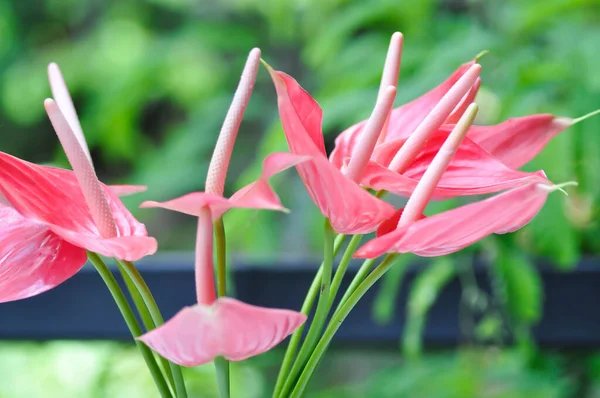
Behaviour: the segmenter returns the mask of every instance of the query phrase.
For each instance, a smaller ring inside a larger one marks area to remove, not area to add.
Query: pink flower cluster
[[[398,33],[392,36],[377,102],[370,118],[346,129],[337,137],[334,151],[327,157],[321,126],[322,112],[316,101],[290,76],[267,66],[277,93],[279,112],[290,152],[272,154],[265,159],[261,177],[229,198],[222,197],[225,179],[236,136],[260,66],[260,50],[252,49],[217,143],[206,180],[206,189],[162,203],[145,201],[141,207],[161,207],[198,217],[195,266],[198,304],[185,308],[166,323],[140,337],[143,342],[169,360],[188,367],[210,362],[218,355],[235,361],[266,352],[303,324],[307,316],[294,311],[256,307],[231,298],[216,296],[213,261],[213,223],[232,208],[286,210],[268,183],[269,177],[295,166],[313,202],[338,234],[363,234],[376,232],[376,236],[359,248],[354,257],[374,258],[386,253],[414,253],[421,256],[439,256],[455,252],[491,234],[512,232],[524,226],[537,214],[551,191],[561,188],[549,182],[543,171],[529,172],[517,170],[539,153],[552,138],[572,124],[572,119],[545,114],[512,119],[494,126],[472,126],[478,108],[474,101],[481,83],[481,67],[475,60],[462,65],[445,82],[411,102],[393,109],[404,37]],[[57,65],[50,64],[49,75],[54,100],[45,100],[46,110],[74,171],[32,164],[0,151],[0,302],[23,299],[51,289],[75,274],[85,264],[87,251],[131,262],[155,253],[158,244],[124,206],[118,197],[145,189],[137,186],[107,186],[98,181],[77,114]],[[499,192],[496,196],[428,217],[422,215],[429,200]],[[374,194],[386,192],[410,198],[404,208],[397,209]]]

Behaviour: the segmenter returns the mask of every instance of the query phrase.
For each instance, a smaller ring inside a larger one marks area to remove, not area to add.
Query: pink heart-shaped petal
[[[294,311],[253,306],[231,298],[220,298],[210,306],[199,304],[182,310],[162,326],[143,335],[139,339],[168,360],[183,366],[197,366],[213,361],[215,357],[222,356],[231,361],[240,361],[265,352],[277,345],[305,322],[307,316]]]

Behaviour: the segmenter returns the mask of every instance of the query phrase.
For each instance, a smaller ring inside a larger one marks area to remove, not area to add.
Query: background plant
[[[484,66],[480,123],[494,123],[509,117],[544,112],[576,117],[600,106],[600,52],[600,7],[595,0],[464,1],[460,0],[287,1],[275,0],[231,0],[220,2],[153,0],[142,4],[132,0],[110,1],[30,1],[0,1],[0,125],[5,133],[0,136],[1,149],[29,160],[66,165],[40,104],[48,94],[45,65],[52,60],[60,63],[75,99],[101,178],[105,181],[149,184],[149,192],[129,200],[132,209],[144,198],[165,199],[199,188],[206,169],[214,141],[247,51],[254,46],[262,47],[265,60],[297,77],[324,107],[324,129],[331,142],[342,127],[367,117],[376,96],[382,60],[391,31],[401,30],[406,40],[397,104],[408,100],[441,81],[454,68],[484,49],[491,50],[481,61]],[[581,256],[600,252],[599,230],[595,221],[600,197],[600,117],[573,127],[558,137],[528,166],[533,170],[542,168],[557,181],[578,180],[581,186],[566,199],[552,194],[539,217],[524,230],[511,236],[489,239],[471,251],[425,267],[415,283],[409,287],[408,322],[403,338],[404,351],[418,356],[420,349],[420,329],[437,294],[453,277],[463,281],[465,314],[474,321],[470,332],[477,340],[498,341],[514,335],[529,347],[528,329],[542,317],[543,286],[531,258],[546,255],[559,268],[570,270]],[[267,260],[320,251],[320,219],[297,180],[280,191],[283,203],[295,211],[288,217],[270,213],[232,214],[227,224],[239,255]],[[228,187],[228,193],[257,176],[260,160],[272,150],[286,150],[274,103],[274,94],[266,73],[261,74],[240,135],[231,171],[239,182]],[[192,247],[194,225],[171,213],[138,211],[136,215],[158,238],[164,251]],[[394,315],[391,298],[397,293],[404,268],[397,267],[383,282],[376,315],[382,323]],[[495,288],[489,295],[468,281],[474,251],[491,260],[488,272]],[[534,367],[536,355],[524,354],[526,369]],[[257,161],[242,175],[248,158]],[[435,212],[455,204],[439,203]]]

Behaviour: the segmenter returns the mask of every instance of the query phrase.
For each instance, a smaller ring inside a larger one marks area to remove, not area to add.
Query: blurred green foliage
[[[42,101],[49,93],[45,70],[48,61],[59,62],[71,90],[100,173],[106,181],[148,184],[149,192],[127,200],[133,209],[143,198],[164,199],[202,188],[208,160],[248,49],[261,46],[264,58],[274,66],[295,76],[324,107],[324,130],[330,148],[337,132],[367,116],[374,102],[390,32],[401,30],[406,38],[397,105],[410,100],[442,81],[458,66],[486,48],[491,53],[482,59],[484,84],[479,100],[482,110],[478,123],[496,123],[508,117],[545,112],[577,117],[600,105],[600,79],[596,70],[600,43],[599,8],[596,0],[538,0],[520,1],[414,0],[328,1],[231,0],[218,3],[206,2],[155,0],[142,3],[130,0],[108,2],[47,0],[34,7],[31,1],[0,2],[0,126],[9,133],[0,138],[1,149],[33,161],[67,165],[43,112]],[[575,263],[582,252],[597,253],[597,227],[594,222],[600,193],[596,183],[600,167],[599,117],[573,127],[555,139],[529,168],[543,168],[553,181],[577,180],[582,185],[567,198],[552,194],[540,217],[519,235],[510,240],[531,253],[548,255],[565,268]],[[248,256],[272,258],[280,253],[300,254],[320,249],[320,235],[313,233],[320,217],[292,171],[276,181],[284,203],[293,210],[292,215],[244,212],[231,213],[228,224],[234,248]],[[267,75],[262,72],[239,137],[228,182],[228,192],[258,175],[261,161],[268,152],[287,148],[276,113],[275,96]],[[135,210],[165,249],[188,250],[192,244],[192,220],[162,211]]]
[[[539,354],[532,360],[527,359],[517,350],[498,350],[494,348],[462,349],[455,353],[439,352],[414,361],[400,362],[392,351],[334,350],[326,357],[307,398],[389,398],[416,397],[439,398],[524,398],[536,397],[545,398],[598,397],[600,390],[600,355],[581,356],[552,353]],[[87,341],[42,343],[6,342],[0,344],[0,397],[5,398],[69,398],[74,397],[105,398],[112,397],[151,398],[159,396],[135,346],[129,344]],[[268,398],[281,352],[275,351],[242,363],[232,363],[232,396],[239,398]],[[184,369],[190,398],[218,398],[213,365]]]
[[[159,396],[150,374],[146,369],[138,350],[133,345],[109,342],[87,342],[17,343],[0,343],[0,398],[49,398],[58,397],[69,398],[73,397],[100,398],[117,397],[140,398],[151,398]],[[232,394],[237,397],[252,398],[262,398],[268,394],[265,378],[259,371],[260,367],[234,363],[232,367]],[[210,364],[199,367],[184,369],[190,398],[218,398],[214,367]]]
[[[538,398],[561,398],[575,396],[574,380],[568,378],[565,372],[564,358],[549,355],[545,358],[546,367],[532,369],[519,354],[511,351],[502,352],[491,350],[464,350],[455,355],[433,355],[421,361],[405,366],[389,368],[366,379],[360,383],[326,391],[314,397],[342,398],[365,397],[391,398],[416,397],[441,398]]]
[[[490,125],[511,117],[548,112],[573,118],[600,107],[600,5],[597,0],[298,0],[232,0],[204,2],[190,0],[112,1],[76,0],[16,1],[4,0],[0,2],[0,108],[0,149],[31,161],[67,165],[43,111],[42,100],[50,94],[44,69],[51,60],[60,64],[73,96],[100,176],[106,182],[148,184],[149,191],[125,201],[134,210],[143,199],[164,200],[202,187],[210,155],[248,50],[258,45],[269,64],[294,76],[322,104],[328,149],[342,129],[367,117],[373,105],[390,34],[399,29],[406,37],[397,104],[409,101],[439,83],[459,65],[484,49],[491,50],[483,59],[483,87],[478,98],[482,111],[477,122]],[[463,305],[475,340],[501,342],[508,334],[530,348],[528,329],[542,317],[543,287],[531,257],[546,256],[562,269],[571,269],[582,255],[600,253],[600,231],[596,220],[600,196],[600,122],[598,117],[575,126],[558,136],[527,168],[544,169],[552,181],[578,180],[580,187],[569,190],[569,198],[553,193],[537,219],[519,233],[490,239],[463,254],[430,264],[409,288],[408,318],[402,345],[415,358],[420,352],[420,336],[429,308],[448,281],[459,277],[464,288]],[[458,396],[462,397],[579,396],[567,379],[554,377],[565,369],[537,369],[526,349],[519,354],[472,354],[421,360],[420,365],[391,370],[366,381],[363,387],[382,396],[399,396]],[[248,257],[268,259],[320,251],[320,217],[295,174],[291,170],[274,182],[291,215],[234,211],[225,220],[233,249]],[[67,363],[54,364],[64,356],[51,345],[43,349],[36,345],[15,353],[3,345],[0,366],[18,388],[37,388],[31,383],[15,381],[37,367],[66,368],[82,361],[88,366],[77,370],[77,377],[61,375],[60,389],[78,396],[80,385],[102,385],[98,397],[107,394],[120,377],[132,383],[138,376],[129,360],[132,351],[119,350],[120,363],[105,367],[108,356],[79,357],[75,345]],[[239,135],[226,188],[229,192],[258,176],[262,159],[272,151],[286,149],[272,85],[263,70]],[[162,250],[190,250],[193,244],[194,220],[165,211],[133,210],[158,239]],[[405,261],[384,279],[374,313],[379,322],[386,323],[395,315],[392,304],[409,261]],[[471,254],[478,249],[489,259],[493,293],[483,293],[472,279]],[[600,360],[590,359],[589,396],[600,396]],[[194,381],[204,396],[212,396],[204,382],[211,371],[200,370]],[[429,214],[458,205],[460,199],[432,204]],[[339,396],[360,396],[361,388],[342,389]],[[7,395],[1,397],[36,396],[37,392]],[[249,377],[255,384],[259,378],[248,366]],[[101,351],[111,354],[116,345],[107,345]],[[149,394],[142,386],[132,394]],[[259,385],[255,396],[265,394]]]

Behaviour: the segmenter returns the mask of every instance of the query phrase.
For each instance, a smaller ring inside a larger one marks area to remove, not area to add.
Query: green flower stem
[[[293,386],[297,378],[309,357],[321,334],[323,328],[326,322],[329,309],[329,298],[333,264],[334,253],[334,238],[335,234],[328,219],[326,219],[324,229],[324,256],[320,289],[319,299],[315,313],[308,332],[285,383],[281,392],[281,397],[287,397]]]
[[[304,329],[304,325],[302,325],[293,333],[286,350],[278,376],[273,395],[273,397],[278,397],[280,394],[286,380],[286,377],[291,367]],[[302,306],[300,312],[308,316],[311,310],[317,295],[318,294],[323,271],[324,263],[322,263],[318,270],[308,291]],[[347,236],[345,235],[338,235],[334,242],[334,251],[333,256],[336,256]]]
[[[124,271],[131,280],[139,293],[156,327],[161,326],[164,322],[163,318],[149,288],[134,264],[128,261],[121,260],[117,260],[118,264],[122,267]],[[177,398],[187,398],[187,393],[180,366],[169,361],[169,366],[173,376],[176,393]]]
[[[357,248],[363,236],[361,235],[354,235],[350,241],[345,251],[339,264],[330,287],[330,292],[328,308],[329,310],[332,306],[348,267],[353,255]]]
[[[356,289],[333,315],[331,320],[322,337],[309,359],[290,396],[292,398],[300,398],[303,394],[309,382],[321,359],[328,347],[333,337],[347,316],[366,292],[382,277],[389,268],[393,265],[396,254],[391,254],[386,256],[382,262],[358,285]]]
[[[221,398],[230,398],[230,370],[229,361],[222,357],[216,357],[214,361],[216,372],[217,382],[219,393]]]
[[[224,224],[222,218],[219,218],[214,224],[216,247],[216,262],[217,284],[217,293],[220,298],[227,295],[227,279],[226,256],[226,241]],[[217,375],[217,380],[219,392],[221,398],[230,398],[230,366],[229,361],[222,357],[217,357],[214,362]]]
[[[125,283],[136,308],[141,318],[146,331],[154,330],[157,326],[150,315],[149,311],[144,302],[141,295],[137,289],[133,281],[129,276],[122,265],[118,261],[117,263],[119,270]],[[163,372],[166,377],[172,392],[176,392],[176,386],[170,366],[169,361],[157,354],[155,354],[159,361]]]
[[[341,306],[349,297],[356,289],[359,284],[361,283],[373,266],[376,260],[377,259],[368,259],[363,262],[357,273],[351,282],[347,290],[342,297],[335,311],[337,311]],[[377,192],[375,196],[380,199],[388,192],[382,190]]]
[[[226,242],[224,225],[222,217],[214,222],[215,228],[216,251],[217,273],[217,293],[219,297],[226,296],[227,292],[226,285],[227,281],[226,262]]]
[[[92,252],[87,252],[89,260],[96,269],[104,281],[120,311],[134,339],[140,336],[142,332],[133,312],[129,305],[126,298],[110,270],[98,255]],[[134,340],[137,347],[138,347],[160,393],[162,398],[171,398],[172,395],[166,382],[160,370],[150,349],[140,341]]]
[[[365,278],[375,263],[376,259],[368,259],[363,262],[357,273],[351,282],[348,288],[342,297],[336,309],[336,313],[344,303],[357,288],[359,285]]]

